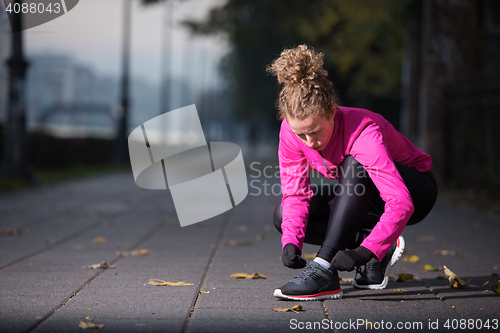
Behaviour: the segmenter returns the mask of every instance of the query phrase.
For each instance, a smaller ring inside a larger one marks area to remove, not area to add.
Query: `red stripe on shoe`
[[[337,289],[339,290],[323,292],[315,294],[309,295],[287,295],[283,294],[283,296],[301,298],[305,298],[321,296],[326,295],[330,295],[337,294],[341,292],[341,289]]]

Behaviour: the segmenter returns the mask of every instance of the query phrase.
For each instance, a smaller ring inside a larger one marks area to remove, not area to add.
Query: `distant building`
[[[37,55],[29,57],[30,65],[28,70],[27,85],[27,98],[28,120],[29,125],[37,124],[46,113],[52,112],[54,107],[58,105],[77,105],[81,104],[90,105],[105,105],[111,108],[116,104],[117,84],[112,79],[104,78],[95,75],[91,69],[74,63],[70,57],[59,55]]]
[[[110,105],[102,104],[63,104],[53,106],[50,110],[41,116],[35,127],[38,132],[43,132],[59,138],[90,138],[113,139],[116,134],[116,121],[112,115],[112,110]]]
[[[99,75],[90,68],[77,63],[70,56],[46,54],[39,54],[27,57],[30,63],[27,79],[27,103],[28,125],[30,129],[48,129],[55,134],[53,130],[56,123],[61,124],[60,120],[54,123],[54,119],[59,119],[64,114],[65,123],[64,136],[68,137],[71,133],[68,126],[73,125],[80,128],[74,132],[76,137],[81,137],[83,133],[105,133],[100,130],[96,132],[82,129],[83,124],[90,124],[91,116],[95,118],[97,113],[108,112],[110,122],[119,112],[119,79]],[[147,81],[133,77],[130,84],[131,106],[129,117],[129,128],[132,129],[159,114],[159,89]],[[114,125],[105,120],[106,126],[117,126],[116,119]],[[96,107],[96,113],[91,109]],[[62,136],[60,130],[57,135]],[[105,136],[109,137],[109,130]],[[76,113],[71,113],[72,108]],[[51,117],[46,116],[51,113]],[[117,132],[113,128],[113,133]],[[84,121],[85,117],[89,118]]]

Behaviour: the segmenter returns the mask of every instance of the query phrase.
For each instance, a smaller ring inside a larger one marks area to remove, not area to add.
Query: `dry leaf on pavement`
[[[490,286],[492,291],[498,294],[500,294],[500,279],[495,285],[491,285],[490,283]]]
[[[246,277],[246,279],[267,279],[268,277],[268,276],[254,272],[254,273]]]
[[[426,264],[427,265],[422,266],[422,269],[425,271],[440,271],[443,269],[439,268],[436,268],[430,265]]]
[[[80,320],[79,327],[83,329],[99,329],[104,327],[104,324],[96,324],[88,322],[84,322]]]
[[[233,231],[242,232],[246,232],[248,231],[248,227],[243,225],[236,225],[238,226],[233,226],[232,229]]]
[[[290,308],[277,308],[273,309],[274,311],[281,312],[290,312],[299,313],[299,311],[303,311],[303,309],[302,305],[296,305]]]
[[[103,237],[99,236],[89,241],[92,244],[101,244],[106,243],[106,239]]]
[[[399,292],[405,292],[408,290],[404,289],[393,289],[394,291]]]
[[[112,269],[117,267],[114,265],[108,265],[106,261],[102,261],[104,262],[100,262],[100,263],[88,266],[82,266],[83,268],[94,269],[106,269],[110,268]]]
[[[444,268],[444,273],[448,276],[449,282],[449,286],[452,288],[464,288],[468,286],[471,283],[472,279],[468,279],[470,280],[466,283],[454,273],[449,269],[445,266],[443,266]]]
[[[199,294],[209,294],[210,292],[211,291],[205,290],[199,290]]]
[[[116,255],[127,256],[142,256],[147,255],[151,253],[151,251],[147,249],[136,249],[138,250],[126,251],[122,251],[124,252],[118,251],[117,251]]]
[[[234,273],[233,275],[232,273],[230,277],[232,277],[236,279],[246,278],[246,277],[250,275],[246,273]]]
[[[28,229],[24,227],[4,227],[0,226],[0,235],[19,235],[24,231]]]
[[[191,283],[187,283],[183,281],[177,282],[170,282],[158,279],[150,279],[148,283],[148,284],[158,286],[189,286],[194,285]]]
[[[94,321],[93,320],[90,316],[90,309],[87,309],[87,315],[85,319],[90,322],[90,321]]]
[[[252,273],[254,274],[241,273],[237,273],[231,274],[230,278],[231,277],[232,277],[236,279],[244,279],[242,278],[249,279],[267,279],[268,277],[268,276],[260,274],[256,272]]]
[[[434,241],[435,237],[431,235],[429,236],[421,236],[415,239],[415,243],[421,243]]]
[[[397,280],[396,278],[396,282],[417,282],[420,280],[415,279],[414,275],[412,274],[401,273],[398,276]]]
[[[408,262],[410,262],[415,263],[420,261],[420,260],[419,256],[415,255],[407,255],[403,260],[403,261]]]
[[[316,253],[313,254],[309,253],[305,253],[300,256],[304,259],[308,259],[312,260],[316,258]]]
[[[248,246],[252,245],[252,242],[248,241],[243,241],[229,240],[228,243],[231,246]]]
[[[351,278],[345,278],[339,277],[339,281],[351,282],[355,279]]]
[[[436,255],[451,256],[455,256],[456,254],[456,252],[455,251],[445,250],[435,250],[434,253]]]

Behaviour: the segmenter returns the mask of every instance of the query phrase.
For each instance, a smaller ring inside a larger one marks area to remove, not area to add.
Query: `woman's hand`
[[[302,258],[300,256],[300,252],[301,252],[297,246],[293,244],[289,243],[284,246],[282,256],[282,261],[284,265],[290,268],[296,269],[303,268],[306,266],[306,261]]]
[[[335,256],[332,261],[332,266],[339,271],[352,271],[356,266],[360,266],[364,265],[374,257],[374,254],[365,247],[361,246],[353,250],[342,250],[338,252]]]

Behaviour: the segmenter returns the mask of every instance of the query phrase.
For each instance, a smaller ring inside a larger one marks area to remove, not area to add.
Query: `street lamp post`
[[[121,113],[119,116],[119,121],[117,141],[117,160],[120,162],[125,162],[129,160],[128,149],[128,124],[130,99],[129,96],[129,73],[130,51],[130,41],[131,19],[131,0],[126,0],[124,3],[123,39],[122,46],[122,67],[121,90]]]
[[[9,69],[9,89],[6,128],[4,147],[2,173],[8,177],[15,176],[20,176],[31,183],[35,182],[34,176],[31,169],[26,128],[26,112],[25,107],[26,101],[25,97],[26,87],[26,70],[30,64],[24,59],[23,50],[21,12],[11,12],[12,28],[11,56],[6,63]],[[21,4],[21,0],[16,0],[15,4]]]

